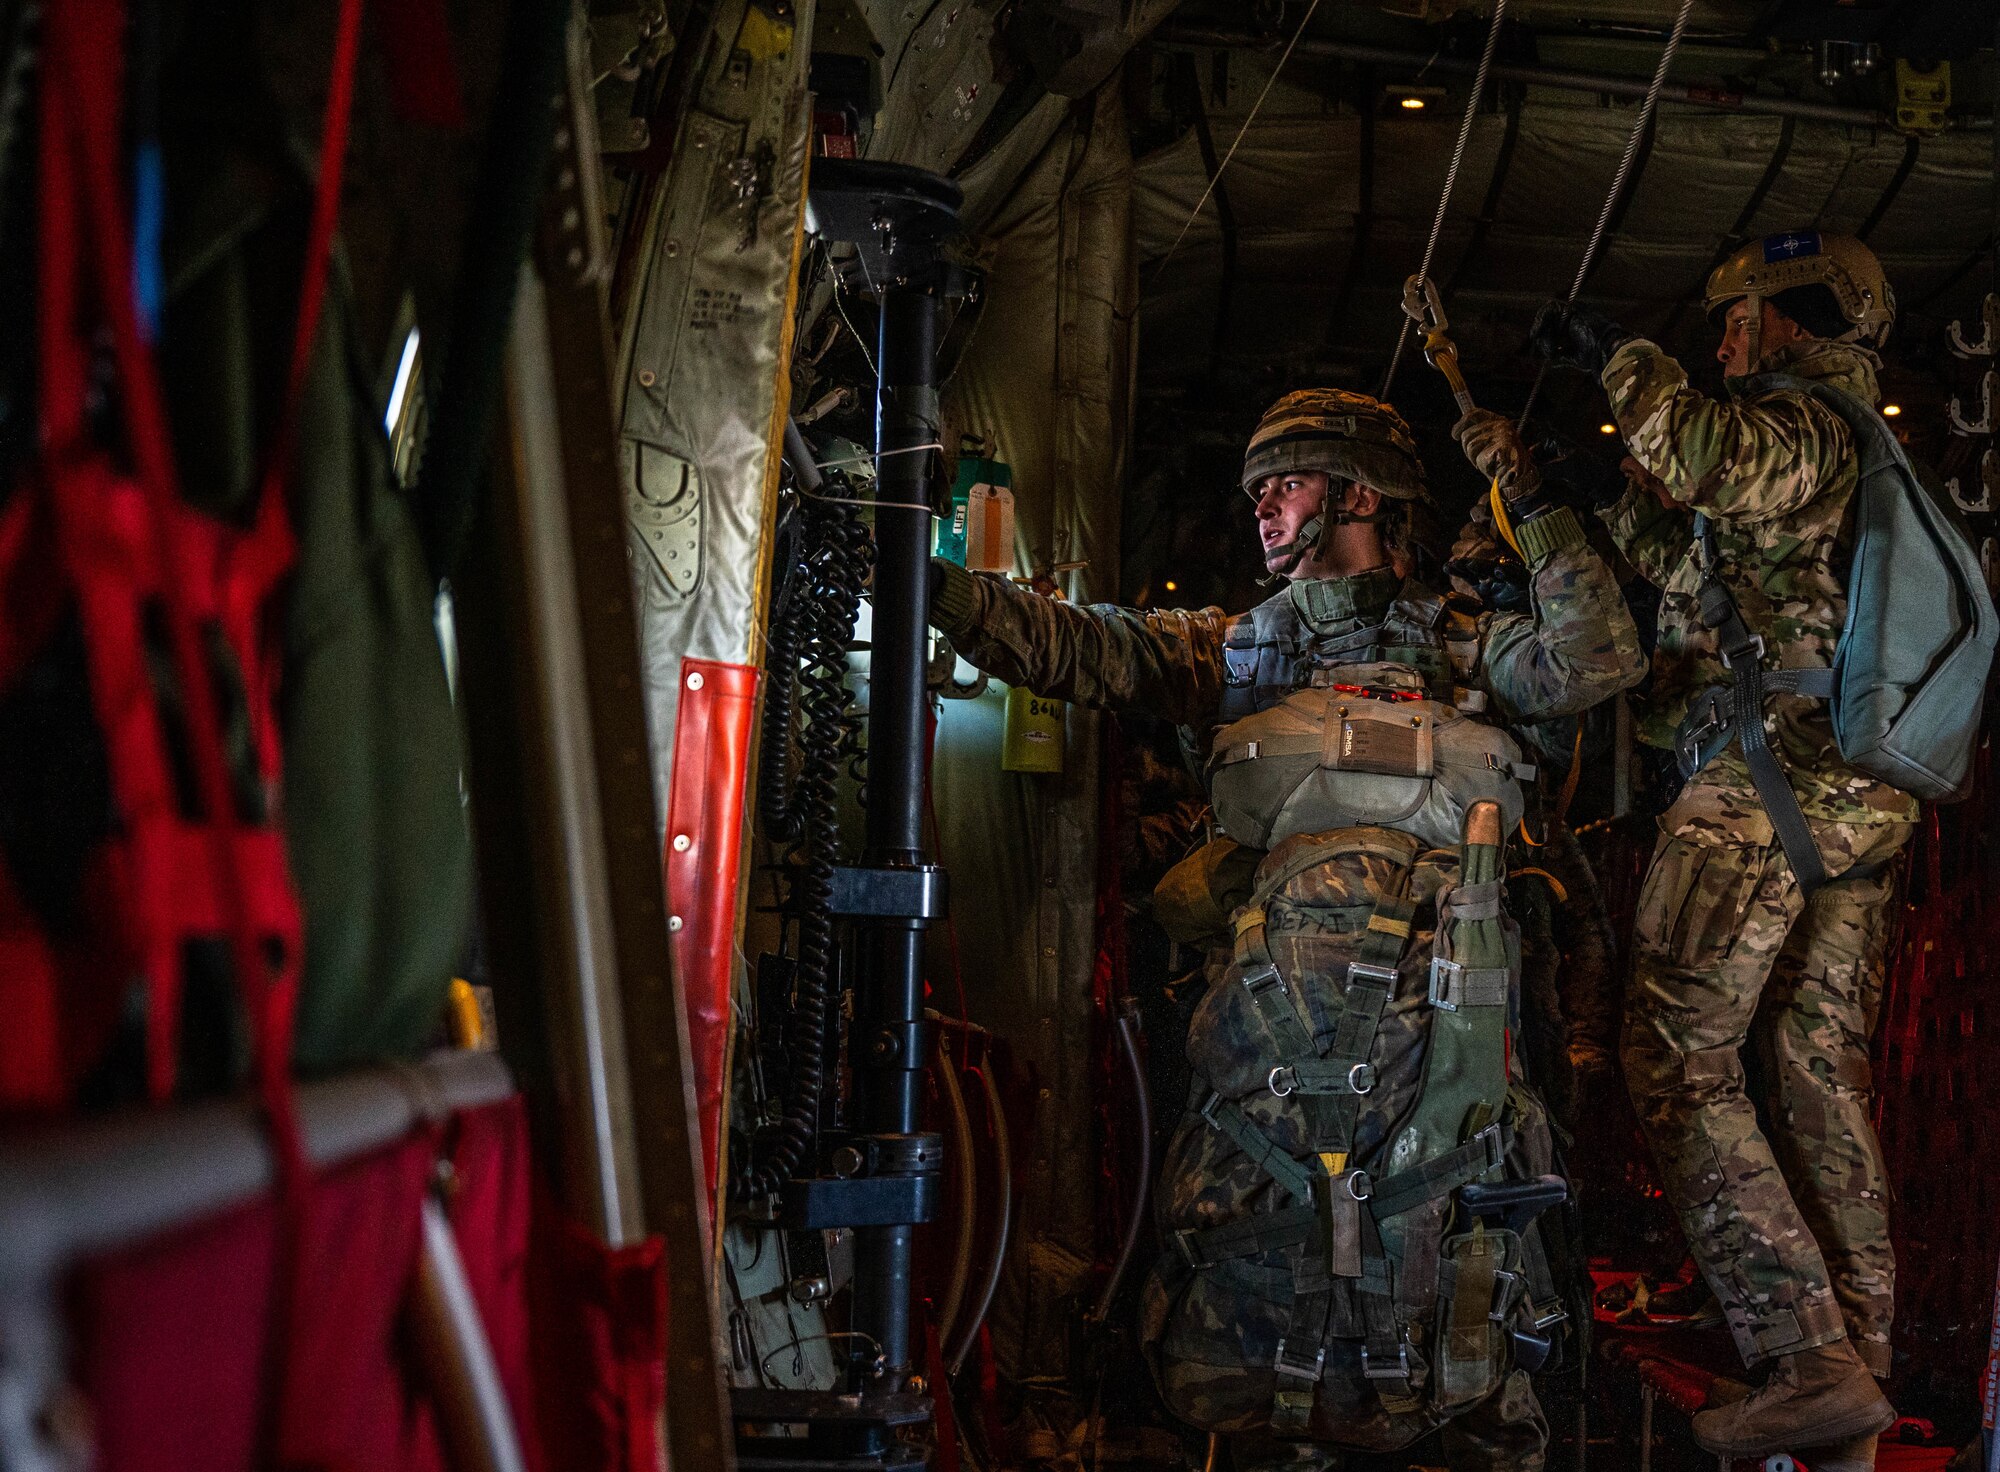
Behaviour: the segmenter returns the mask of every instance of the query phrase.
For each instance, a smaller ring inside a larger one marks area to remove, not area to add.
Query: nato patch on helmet
[[[1242,484],[1250,493],[1265,477],[1299,471],[1315,471],[1370,486],[1389,497],[1406,500],[1428,499],[1423,470],[1410,428],[1393,407],[1364,394],[1329,388],[1296,390],[1283,396],[1265,412],[1247,447]]]
[[[1794,231],[1765,237],[1762,243],[1764,261],[1769,264],[1822,254],[1821,235],[1816,231]]]
[[[1799,287],[1823,287],[1830,295],[1845,328],[1829,339],[1880,348],[1887,340],[1896,318],[1896,297],[1876,254],[1858,237],[1807,230],[1777,232],[1742,245],[1712,270],[1704,289],[1704,307],[1711,320],[1719,324],[1725,311],[1737,300],[1766,301]]]

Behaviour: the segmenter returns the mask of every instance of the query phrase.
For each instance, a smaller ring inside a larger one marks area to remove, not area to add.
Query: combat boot
[[[1846,1339],[1781,1356],[1769,1380],[1740,1402],[1704,1411],[1693,1417],[1694,1436],[1703,1448],[1721,1455],[1752,1456],[1844,1442],[1882,1432],[1894,1422],[1895,1414],[1870,1372]]]

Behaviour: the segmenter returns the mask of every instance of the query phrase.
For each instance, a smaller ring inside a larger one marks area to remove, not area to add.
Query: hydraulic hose
[[[1136,999],[1129,997],[1120,1000],[1120,1013],[1113,1026],[1133,1087],[1139,1148],[1137,1183],[1119,1252],[1090,1317],[1091,1324],[1101,1324],[1107,1319],[1137,1247],[1144,1226],[1153,1175],[1153,1121],[1145,1069],[1138,1045],[1140,1023]]]
[[[846,496],[845,485],[835,481],[805,499],[801,575],[771,633],[768,692],[761,753],[760,809],[772,838],[794,846],[786,866],[788,908],[796,919],[795,1006],[789,1014],[785,1050],[789,1060],[784,1114],[773,1132],[761,1140],[734,1183],[740,1198],[774,1194],[800,1169],[817,1131],[823,1091],[834,943],[832,900],[839,835],[838,781],[850,722],[845,681],[847,651],[872,562],[872,540]],[[787,780],[795,700],[800,758],[796,776]]]
[[[977,1177],[970,1122],[958,1071],[946,1039],[940,1035],[937,1047],[937,1074],[947,1107],[951,1134],[949,1158],[957,1164],[958,1216],[950,1276],[937,1317],[939,1342],[948,1343],[970,1278],[977,1207]],[[934,1021],[940,1018],[934,1011],[929,1014]]]
[[[989,1311],[1002,1273],[1011,1236],[1013,1195],[1010,1137],[990,1053],[979,1073],[994,1137],[998,1195],[994,1239],[976,1305],[955,1343],[950,1345],[946,1361],[949,1374],[958,1374]]]

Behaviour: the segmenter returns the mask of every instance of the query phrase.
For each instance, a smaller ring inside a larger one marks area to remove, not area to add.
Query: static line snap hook
[[[1445,377],[1453,393],[1461,416],[1471,412],[1475,405],[1458,365],[1456,347],[1448,333],[1449,324],[1435,283],[1419,272],[1406,279],[1402,301],[1403,311],[1422,333],[1422,348],[1425,359]]]

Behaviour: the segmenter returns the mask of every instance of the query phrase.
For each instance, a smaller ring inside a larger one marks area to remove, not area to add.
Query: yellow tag
[[[746,52],[754,61],[764,61],[788,52],[793,44],[794,28],[790,23],[774,19],[753,3],[748,8],[736,41],[736,49]]]
[[[1344,1171],[1348,1157],[1347,1152],[1329,1153],[1321,1152],[1319,1157],[1329,1177],[1336,1177]]]
[[[1383,915],[1371,915],[1367,925],[1368,929],[1407,939],[1411,933],[1411,921]]]
[[[1263,908],[1251,908],[1236,918],[1235,933],[1240,938],[1250,930],[1264,926],[1266,919]]]

